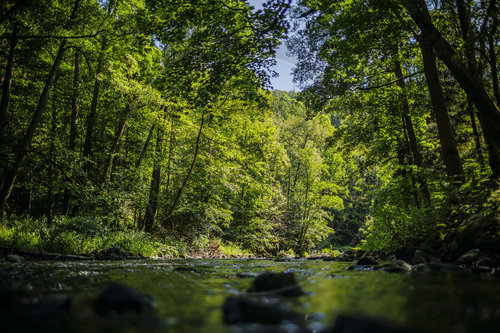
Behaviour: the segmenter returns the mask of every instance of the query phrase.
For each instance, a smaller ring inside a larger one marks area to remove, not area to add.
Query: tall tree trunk
[[[422,157],[419,150],[417,140],[412,121],[410,114],[410,110],[408,102],[405,91],[405,83],[400,63],[397,59],[395,62],[395,74],[398,81],[398,85],[401,89],[403,94],[401,101],[404,120],[406,131],[408,135],[410,149],[412,154],[414,163],[419,169],[423,170],[423,164]],[[419,175],[418,180],[420,184],[423,198],[425,204],[430,206],[430,193],[426,181]]]
[[[84,143],[83,156],[90,158],[92,153],[92,148],[93,134],[95,130],[95,125],[97,118],[97,108],[100,90],[101,81],[99,77],[102,72],[103,68],[104,60],[104,54],[107,46],[107,42],[106,38],[104,38],[101,45],[101,49],[96,70],[91,105],[89,114],[86,121],[86,132],[85,139]]]
[[[5,134],[5,130],[7,121],[7,115],[8,105],[10,97],[10,93],[12,84],[12,76],[14,65],[15,51],[18,41],[18,26],[16,23],[13,28],[12,35],[10,42],[9,51],[7,58],[7,64],[5,69],[5,73],[3,77],[2,88],[2,96],[0,102],[0,149],[2,149],[3,143],[3,138]]]
[[[194,153],[190,166],[181,186],[178,191],[166,215],[165,221],[168,221],[176,207],[191,176],[198,156],[199,151],[202,132],[204,126],[205,120],[205,110],[201,116],[201,120],[196,141]]]
[[[500,177],[500,159],[495,158],[500,155],[500,111],[494,102],[487,93],[481,81],[477,79],[473,73],[461,62],[457,53],[448,41],[445,40],[437,28],[432,23],[425,0],[400,0],[409,13],[413,20],[421,30],[422,37],[433,46],[439,58],[442,60],[477,108],[484,135],[487,139],[487,144],[490,157],[490,165],[494,178]]]
[[[423,58],[424,70],[435,118],[438,130],[440,140],[442,156],[448,176],[453,177],[462,183],[465,179],[461,161],[459,155],[456,142],[449,118],[442,90],[436,65],[436,58],[432,46],[423,40],[419,42]]]
[[[466,6],[464,0],[456,0],[457,9],[462,37],[465,44],[467,66],[473,75],[477,75],[477,66],[472,42],[469,38],[470,20],[470,16]],[[484,161],[479,134],[476,123],[474,107],[473,103],[469,95],[467,95],[467,111],[469,115],[473,134],[478,161],[481,167],[484,167]]]
[[[68,146],[69,150],[75,150],[76,144],[76,140],[78,128],[79,114],[79,104],[80,82],[80,77],[81,57],[80,52],[76,49],[75,54],[74,70],[73,87],[73,92],[71,114],[70,131],[69,142]]]
[[[57,53],[49,74],[45,82],[45,84],[34,114],[23,138],[17,150],[16,158],[13,166],[9,173],[6,176],[6,180],[0,192],[0,214],[4,209],[11,194],[17,177],[24,163],[28,151],[31,145],[32,139],[39,124],[42,116],[46,108],[48,99],[52,86],[65,52],[67,44],[67,40],[63,38],[60,43]],[[79,10],[82,0],[76,0],[70,19],[70,21],[74,21]]]
[[[69,138],[68,149],[74,151],[76,147],[76,139],[78,130],[79,112],[79,104],[80,82],[80,77],[81,57],[80,52],[76,49],[75,54],[74,70],[73,85],[73,93],[71,109],[70,134]],[[64,193],[63,202],[63,207],[65,215],[69,214],[70,202],[70,192],[66,189]]]
[[[137,169],[139,168],[141,164],[145,154],[147,150],[153,133],[156,126],[156,120],[152,125],[148,133],[148,135],[140,154],[140,155],[136,163],[135,168]]]
[[[156,148],[154,158],[154,162],[151,181],[149,197],[148,204],[146,210],[144,226],[145,226],[145,231],[149,232],[153,230],[154,224],[156,219],[156,215],[158,207],[158,202],[160,186],[161,176],[161,168],[160,164],[163,151],[163,142],[164,130],[163,126],[158,126],[157,129]],[[167,113],[164,109],[165,115],[165,119]]]
[[[114,159],[118,151],[119,143],[125,128],[127,120],[132,110],[131,105],[132,101],[128,101],[125,107],[124,111],[117,128],[115,132],[114,140],[105,165],[103,173],[101,183],[103,187],[109,178],[111,168]]]
[[[495,47],[495,38],[497,30],[498,19],[495,19],[493,25],[495,28],[490,33],[488,38],[489,50],[489,55],[490,55],[489,59],[491,70],[492,79],[492,83],[494,95],[496,99],[497,104],[500,105],[500,90],[499,85],[498,70],[497,57]]]

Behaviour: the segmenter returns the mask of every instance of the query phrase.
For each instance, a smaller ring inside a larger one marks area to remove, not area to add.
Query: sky
[[[273,68],[274,71],[278,73],[278,77],[275,78],[271,77],[271,84],[275,90],[293,91],[298,91],[298,87],[295,85],[293,83],[292,71],[297,61],[295,57],[291,57],[287,55],[288,51],[284,41],[282,41],[282,45],[277,49],[276,54],[276,58],[277,64]],[[265,0],[248,0],[251,6],[255,7],[256,9],[260,9]]]

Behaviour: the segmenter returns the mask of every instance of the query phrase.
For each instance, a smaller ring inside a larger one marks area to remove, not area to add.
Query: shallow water
[[[326,328],[340,314],[352,314],[382,319],[426,332],[500,332],[500,279],[483,275],[461,272],[413,273],[388,273],[380,271],[346,271],[347,263],[326,262],[317,260],[296,260],[284,262],[275,262],[270,260],[220,259],[188,259],[181,260],[96,261],[0,263],[0,282],[2,287],[23,292],[28,297],[43,299],[46,295],[68,295],[72,297],[69,319],[59,329],[63,331],[94,332],[126,331],[199,332],[259,332],[264,328],[257,325],[229,326],[223,325],[221,307],[227,296],[244,295],[252,282],[254,276],[265,271],[293,271],[299,284],[307,294],[295,299],[280,299],[281,304],[308,317],[308,330]],[[92,312],[91,302],[108,283],[119,281],[156,298],[156,311],[154,316],[101,318]],[[270,330],[287,332],[296,330],[295,325],[283,325]],[[177,267],[189,267],[195,270],[173,271]],[[237,277],[236,273],[245,273],[248,277]]]

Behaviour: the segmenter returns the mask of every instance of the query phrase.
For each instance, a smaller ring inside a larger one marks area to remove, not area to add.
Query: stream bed
[[[166,260],[80,261],[27,261],[19,263],[0,262],[0,285],[3,291],[2,302],[4,316],[0,324],[13,330],[17,327],[23,328],[23,319],[5,315],[8,295],[15,294],[26,302],[38,302],[48,297],[69,297],[71,301],[66,314],[47,324],[52,331],[91,332],[261,332],[297,332],[300,328],[285,323],[275,327],[265,327],[259,324],[227,325],[223,322],[222,305],[228,296],[244,296],[256,276],[264,272],[293,272],[298,283],[307,294],[296,298],[273,300],[281,306],[301,314],[308,319],[302,331],[326,330],[340,314],[373,318],[424,332],[500,332],[500,279],[489,275],[465,272],[431,272],[391,273],[369,270],[345,270],[351,263],[331,262],[319,260],[304,260],[276,261],[261,259],[175,259]],[[144,316],[114,315],[102,317],[93,312],[92,303],[103,289],[112,282],[120,282],[155,298],[155,312]]]

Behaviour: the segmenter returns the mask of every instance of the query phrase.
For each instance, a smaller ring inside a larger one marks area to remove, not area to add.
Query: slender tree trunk
[[[15,56],[15,52],[18,41],[18,26],[19,25],[15,24],[12,32],[12,36],[10,42],[9,52],[7,58],[7,64],[5,69],[5,73],[3,77],[2,88],[2,96],[0,102],[0,149],[2,149],[3,143],[3,138],[5,134],[5,130],[7,121],[7,115],[8,105],[10,97],[10,93],[12,84],[12,75],[14,66]]]
[[[50,134],[50,142],[49,151],[47,157],[48,170],[47,171],[48,179],[48,183],[47,207],[47,211],[46,215],[48,224],[52,224],[53,213],[54,209],[55,202],[54,187],[55,179],[53,163],[55,148],[55,142],[57,127],[57,112],[55,100],[53,96],[52,101],[51,123]]]
[[[112,167],[113,161],[118,151],[119,144],[125,128],[126,126],[126,122],[132,110],[131,105],[131,101],[128,101],[125,107],[125,109],[117,128],[115,134],[112,146],[107,159],[104,169],[101,182],[103,187],[109,178],[111,167]]]
[[[137,169],[139,168],[141,164],[145,154],[147,150],[153,133],[156,126],[156,122],[153,122],[152,126],[151,127],[146,140],[142,149],[139,157],[136,163],[135,168]]]
[[[67,39],[62,39],[59,46],[57,53],[49,74],[47,78],[41,95],[34,114],[17,151],[16,158],[13,166],[9,173],[6,176],[6,180],[0,192],[0,214],[4,209],[11,194],[17,177],[24,163],[28,151],[31,145],[32,139],[39,124],[42,116],[46,108],[49,94],[61,63],[66,49],[67,43]],[[82,0],[77,0],[74,6],[70,19],[72,22],[75,19],[81,4]]]
[[[478,67],[475,60],[475,56],[473,47],[472,42],[469,38],[470,22],[470,16],[466,6],[464,0],[456,0],[457,9],[462,37],[466,45],[466,56],[467,66],[473,75],[477,75]],[[467,95],[467,111],[470,117],[472,130],[475,142],[475,148],[479,163],[482,168],[484,167],[484,160],[482,152],[481,143],[479,134],[476,123],[473,103],[469,95]]]
[[[46,81],[35,112],[17,151],[16,158],[13,166],[9,173],[6,176],[6,180],[0,194],[0,212],[2,212],[11,193],[20,170],[22,167],[36,130],[46,107],[50,91],[66,48],[67,41],[64,38],[61,42],[54,62],[49,75]]]
[[[423,58],[424,67],[424,71],[429,91],[440,140],[442,156],[448,176],[452,177],[461,182],[465,180],[464,178],[462,165],[458,151],[456,142],[449,118],[442,90],[436,65],[436,58],[432,46],[424,41],[420,41],[420,45]]]
[[[70,131],[69,142],[68,146],[69,150],[75,150],[76,144],[76,140],[78,128],[79,114],[79,104],[80,82],[80,77],[81,57],[80,52],[76,49],[75,54],[74,70],[73,87],[73,93],[71,113]]]
[[[182,184],[177,193],[167,213],[165,221],[169,220],[179,201],[188,182],[192,174],[198,155],[199,151],[202,132],[205,120],[205,112],[203,112],[201,119],[200,125],[196,141],[194,154],[188,171],[184,179]]]
[[[100,88],[101,81],[99,77],[102,72],[103,68],[104,60],[104,54],[107,46],[107,42],[106,38],[104,38],[101,45],[101,52],[99,56],[94,83],[92,98],[89,114],[86,121],[86,134],[84,143],[83,156],[90,158],[92,153],[92,148],[93,134],[95,130],[95,125],[97,118],[97,107],[99,98]]]
[[[490,64],[491,69],[492,81],[494,95],[496,99],[497,104],[500,105],[500,93],[498,73],[498,68],[497,57],[495,47],[495,43],[496,27],[497,23],[494,23],[495,28],[489,35],[488,42],[489,46]],[[499,20],[494,20],[497,21]]]
[[[163,126],[158,126],[157,129],[156,147],[150,189],[148,204],[146,210],[144,226],[145,226],[145,231],[150,232],[153,230],[154,224],[156,219],[156,215],[158,207],[158,202],[160,186],[161,178],[161,168],[160,164],[163,151],[163,142],[164,130]],[[165,117],[167,113],[164,109]]]
[[[417,140],[412,121],[410,114],[410,110],[408,102],[405,91],[405,84],[400,62],[396,60],[395,65],[395,74],[398,81],[398,85],[401,89],[403,95],[401,101],[404,120],[405,128],[408,135],[410,149],[412,154],[414,163],[419,169],[423,169],[423,164],[422,157],[419,150]],[[421,188],[423,198],[425,205],[430,205],[430,193],[426,182],[420,175],[418,178]]]
[[[495,158],[500,155],[500,111],[494,102],[487,93],[481,81],[477,79],[473,73],[461,62],[457,53],[448,41],[446,41],[438,30],[431,21],[425,1],[426,0],[400,0],[409,13],[413,20],[421,30],[423,38],[432,45],[438,56],[445,64],[477,108],[484,136],[487,137],[487,144],[490,157],[489,163],[493,173],[494,178],[500,177],[500,159]]]
[[[408,161],[408,165],[414,165],[414,162],[412,156],[409,139],[408,138],[408,133],[407,129],[406,118],[402,112],[401,115],[403,128],[403,132],[405,145],[405,151]],[[412,188],[412,192],[416,206],[420,209],[421,205],[420,199],[418,193],[418,188],[417,188],[415,175],[411,169],[409,173],[410,175]]]
[[[73,85],[73,93],[71,109],[70,134],[69,138],[68,149],[74,151],[76,147],[76,141],[78,129],[79,113],[79,105],[80,83],[80,77],[81,57],[80,52],[76,49],[75,54],[74,70]],[[65,215],[69,215],[70,201],[70,192],[66,189],[64,193],[63,202],[63,207]]]

